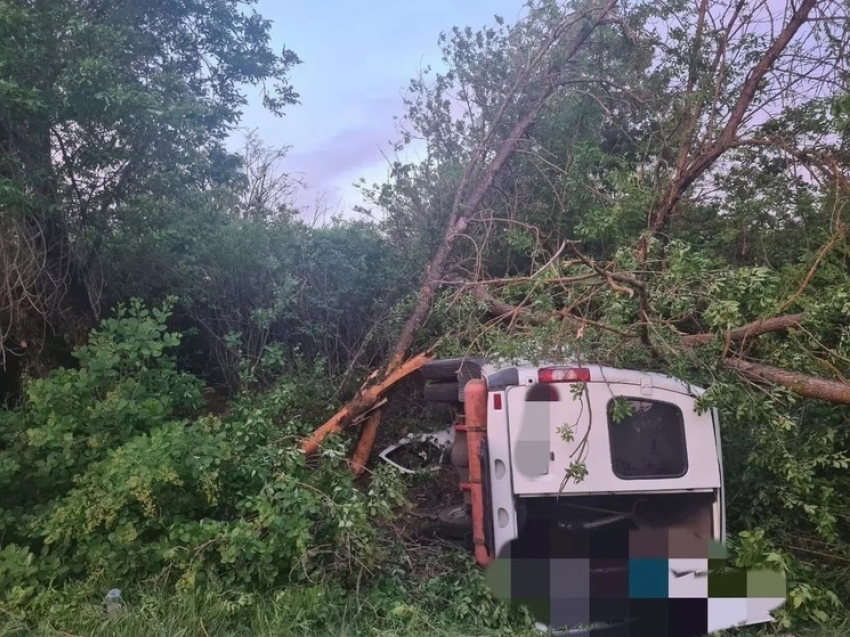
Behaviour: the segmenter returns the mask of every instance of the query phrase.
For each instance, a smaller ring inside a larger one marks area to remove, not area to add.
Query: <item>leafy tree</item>
[[[311,361],[323,361],[331,378],[354,380],[389,348],[390,335],[385,322],[394,304],[407,292],[411,264],[372,225],[360,222],[335,222],[323,228],[311,228],[300,221],[284,218],[266,222],[233,220],[193,239],[191,248],[175,266],[181,270],[177,282],[183,312],[208,340],[214,363],[232,390],[244,387],[243,372],[256,381],[252,371],[273,347],[296,353]]]
[[[64,0],[4,0],[0,5],[0,24],[5,35],[0,51],[3,81],[0,85],[0,238],[5,261],[0,288],[0,329],[35,348],[45,323],[65,334],[80,324],[82,337],[100,312],[104,245],[111,234],[126,237],[143,225],[156,232],[169,212],[156,205],[163,196],[184,193],[191,200],[193,193],[231,183],[238,160],[226,152],[222,142],[238,121],[245,98],[239,89],[246,84],[263,84],[265,105],[278,115],[298,98],[286,78],[298,58],[285,48],[279,55],[269,48],[270,23],[255,12],[244,12],[253,1],[231,0],[145,2],[137,0],[68,2]]]

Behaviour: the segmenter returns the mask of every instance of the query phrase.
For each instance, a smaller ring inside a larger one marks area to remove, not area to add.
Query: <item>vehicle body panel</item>
[[[508,431],[512,460],[511,466],[514,492],[517,496],[563,494],[708,489],[719,489],[721,485],[720,465],[715,450],[717,443],[712,413],[698,414],[694,411],[694,398],[682,393],[631,384],[591,382],[586,384],[586,391],[575,397],[566,385],[552,385],[547,389],[558,394],[556,402],[528,402],[531,387],[510,387],[506,393]],[[676,405],[684,416],[687,457],[687,473],[682,477],[636,479],[624,479],[614,474],[609,437],[607,411],[608,403],[615,397],[642,399]],[[524,435],[531,425],[541,425],[548,430],[548,447],[543,455],[549,458],[543,473],[524,471],[519,459],[525,454],[522,445],[538,444],[536,440],[525,442]],[[565,479],[566,468],[582,457],[587,469],[587,477],[580,482]],[[559,427],[569,428],[569,441],[564,440]]]

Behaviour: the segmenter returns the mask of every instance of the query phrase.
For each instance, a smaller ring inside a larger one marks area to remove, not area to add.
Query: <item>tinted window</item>
[[[661,402],[621,398],[608,403],[608,428],[613,472],[621,479],[648,479],[679,478],[687,473],[688,464],[682,411],[674,405]],[[622,408],[627,402],[627,409]]]

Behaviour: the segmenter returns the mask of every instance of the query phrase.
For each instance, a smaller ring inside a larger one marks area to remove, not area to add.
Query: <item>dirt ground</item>
[[[459,488],[457,476],[452,466],[444,466],[427,476],[415,476],[409,492],[409,507],[401,513],[394,525],[394,532],[407,546],[411,573],[415,578],[430,579],[447,570],[446,561],[439,559],[447,552],[468,552],[471,556],[473,549],[472,537],[462,540],[444,537],[438,533],[437,516],[443,508],[463,503],[463,495]]]

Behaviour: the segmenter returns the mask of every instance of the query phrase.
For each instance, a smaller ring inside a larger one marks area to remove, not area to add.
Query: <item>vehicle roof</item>
[[[533,384],[536,380],[538,371],[543,368],[552,367],[578,367],[590,370],[591,382],[598,382],[632,384],[641,384],[649,381],[654,387],[695,396],[705,394],[705,389],[669,375],[646,371],[620,368],[562,360],[558,361],[532,363],[525,361],[517,361],[505,362],[487,361],[481,368],[481,374],[486,379],[497,372],[513,368],[517,370],[522,385]]]

